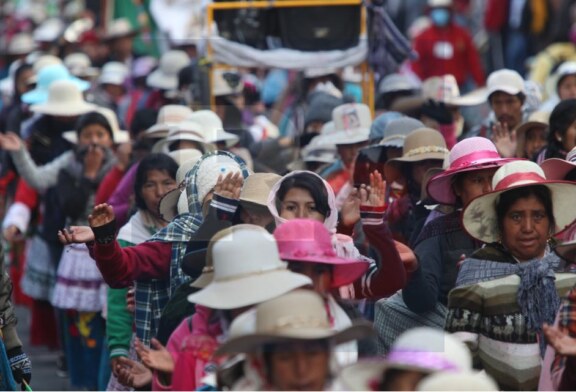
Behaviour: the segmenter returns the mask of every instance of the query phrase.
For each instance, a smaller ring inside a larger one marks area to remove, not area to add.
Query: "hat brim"
[[[335,346],[349,341],[361,339],[374,334],[373,328],[371,324],[364,321],[360,321],[345,329],[340,331],[329,330],[317,328],[303,328],[276,334],[257,333],[249,335],[240,336],[231,339],[223,344],[216,350],[215,355],[246,353],[254,352],[261,348],[266,344],[296,341],[331,340]]]
[[[188,296],[188,301],[194,303],[214,309],[235,309],[254,305],[272,299],[297,288],[308,285],[310,281],[308,277],[288,271],[287,269],[268,271],[267,273],[256,273],[250,276],[244,276],[238,279],[221,281],[215,280],[203,289]]]
[[[442,153],[431,152],[407,157],[395,158],[387,161],[384,167],[385,176],[387,182],[393,182],[399,179],[402,175],[401,168],[403,164],[418,162],[426,160],[437,160],[442,163],[444,161],[446,154]]]
[[[403,148],[405,139],[405,136],[401,135],[392,135],[387,137],[386,137],[380,141],[379,146],[386,147]]]
[[[366,262],[358,260],[351,260],[335,256],[313,255],[301,257],[286,256],[280,255],[283,260],[288,262],[292,261],[297,262],[305,262],[325,264],[333,266],[332,275],[331,288],[337,288],[352,283],[362,276],[369,269],[369,264]]]
[[[129,37],[133,37],[137,36],[140,32],[140,30],[138,29],[134,29],[121,33],[110,34],[104,35],[101,40],[106,42],[120,38]]]
[[[487,159],[471,162],[469,166],[452,170],[448,169],[431,178],[427,185],[427,194],[434,200],[441,204],[452,205],[456,204],[457,198],[452,187],[454,176],[464,173],[475,171],[490,169],[496,169],[509,162],[516,160],[515,158],[501,158],[499,159]]]
[[[158,123],[160,124],[155,124],[143,132],[141,137],[146,138],[166,138],[171,128],[172,128],[178,125],[178,123]]]
[[[210,143],[215,143],[224,142],[226,146],[226,148],[230,148],[234,146],[239,142],[240,138],[236,135],[222,130],[223,131],[217,133],[216,138],[210,140]]]
[[[190,284],[190,287],[199,288],[199,289],[203,289],[209,285],[213,281],[214,277],[214,273],[212,272],[203,272],[199,277]]]
[[[49,96],[48,89],[36,88],[22,95],[22,102],[32,105],[37,104],[41,104],[47,102]],[[77,87],[81,92],[86,91],[90,87],[90,83],[86,81],[79,79],[75,77],[71,77],[66,80],[72,81]]]
[[[576,169],[576,164],[566,160],[557,158],[551,158],[542,162],[540,165],[546,176],[547,180],[558,180],[560,181],[564,180],[567,174],[574,169]]]
[[[146,83],[149,87],[156,88],[163,90],[176,90],[178,86],[178,81],[177,76],[172,77],[168,76],[157,69],[147,76]]]
[[[47,103],[33,105],[29,108],[32,112],[56,116],[64,116],[68,117],[77,116],[96,110],[97,106],[89,103],[83,102],[79,102],[74,105],[70,105],[69,103],[51,103],[47,102]]]
[[[517,128],[516,133],[517,137],[524,134],[531,128],[536,127],[542,127],[546,128],[549,126],[546,123],[537,121],[528,121]]]
[[[158,209],[161,219],[167,222],[171,221],[178,215],[177,210],[178,201],[183,190],[180,188],[176,188],[166,193],[161,199],[159,203]]]
[[[488,101],[493,94],[497,92],[502,92],[511,95],[516,95],[523,92],[523,91],[519,89],[506,86],[499,85],[499,86],[487,90],[485,97],[485,100]]]
[[[556,226],[553,230],[552,235],[565,230],[576,218],[576,209],[573,208],[574,200],[576,200],[576,186],[574,183],[562,181],[546,181],[544,182],[529,182],[509,187],[503,190],[494,191],[480,196],[472,200],[464,209],[462,216],[464,228],[471,236],[485,243],[491,243],[500,239],[500,232],[498,228],[498,220],[496,214],[496,204],[500,195],[505,192],[514,189],[539,185],[548,187],[551,191],[553,212]]]
[[[367,128],[357,128],[359,129],[343,130],[338,130],[331,134],[326,138],[325,142],[334,145],[344,145],[355,144],[363,142],[366,142],[370,140],[370,130]]]

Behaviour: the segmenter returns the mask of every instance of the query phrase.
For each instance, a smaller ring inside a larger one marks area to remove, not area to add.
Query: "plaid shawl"
[[[245,179],[249,174],[248,168],[242,159],[231,153],[224,151],[217,151],[203,155],[186,175],[184,180],[188,199],[189,212],[178,215],[164,228],[155,234],[149,241],[162,242],[172,242],[170,269],[170,279],[166,281],[155,281],[140,290],[138,301],[148,302],[154,305],[142,307],[144,314],[136,315],[138,319],[150,320],[150,328],[144,330],[142,340],[155,334],[163,310],[171,296],[180,285],[191,279],[182,270],[180,264],[186,252],[187,246],[194,233],[198,230],[203,221],[202,208],[202,201],[197,198],[198,193],[196,181],[199,169],[206,158],[215,155],[228,156],[237,162]]]
[[[558,318],[558,324],[560,328],[568,333],[572,337],[576,337],[576,286],[574,286],[562,300],[560,307]],[[552,374],[558,372],[566,366],[566,356],[556,353],[551,368]]]

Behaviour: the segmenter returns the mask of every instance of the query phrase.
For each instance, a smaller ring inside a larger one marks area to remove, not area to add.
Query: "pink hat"
[[[285,261],[293,261],[329,264],[333,265],[332,288],[340,287],[352,283],[363,275],[368,268],[368,263],[363,261],[338,257],[334,251],[332,246],[331,235],[322,223],[313,220],[305,219],[294,219],[288,221],[277,227],[274,233],[278,246],[281,259]]]
[[[540,165],[546,176],[547,180],[564,180],[569,173],[576,168],[576,146],[567,154],[566,159],[552,158],[543,161]]]
[[[448,156],[448,168],[444,171],[431,178],[427,186],[428,195],[438,202],[444,204],[452,205],[456,203],[457,198],[452,188],[452,184],[454,176],[464,172],[493,168],[497,168],[515,159],[511,158],[502,158],[498,152],[495,146],[489,139],[482,137],[472,137],[463,140],[456,144],[451,150]]]

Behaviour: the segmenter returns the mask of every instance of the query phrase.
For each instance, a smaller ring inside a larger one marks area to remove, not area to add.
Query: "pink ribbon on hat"
[[[432,371],[456,371],[460,369],[453,363],[444,358],[443,353],[436,352],[414,351],[394,350],[387,356],[386,361],[392,365],[413,366],[428,369]]]
[[[532,181],[536,183],[541,183],[546,181],[546,179],[538,174],[534,172],[525,172],[523,173],[517,173],[511,174],[501,180],[496,186],[494,190],[496,191],[503,190],[511,186],[520,181]]]
[[[453,161],[450,165],[450,169],[460,168],[469,166],[480,160],[493,159],[501,159],[501,157],[497,151],[487,150],[483,150],[479,151],[475,151],[458,158]]]

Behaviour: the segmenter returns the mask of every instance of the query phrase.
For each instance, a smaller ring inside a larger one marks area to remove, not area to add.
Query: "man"
[[[451,74],[455,76],[459,85],[462,89],[470,76],[478,87],[483,86],[485,81],[485,75],[481,65],[481,60],[470,35],[465,29],[455,24],[453,20],[453,0],[428,0],[429,14],[432,24],[414,38],[414,48],[420,57],[412,65],[414,72],[423,80],[433,76],[441,76],[445,74]]]

